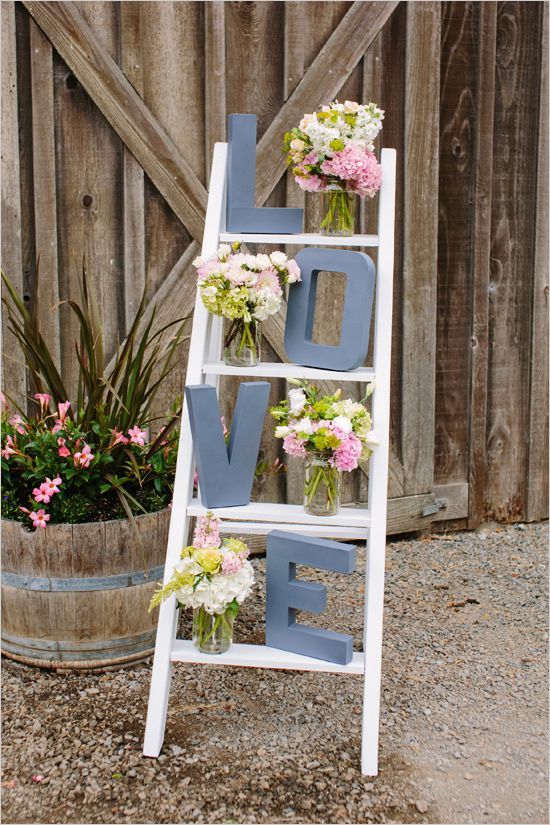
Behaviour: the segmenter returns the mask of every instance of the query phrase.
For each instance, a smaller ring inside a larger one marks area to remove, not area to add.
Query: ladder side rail
[[[160,608],[151,681],[143,752],[145,756],[157,757],[163,744],[171,676],[170,656],[177,630],[178,612],[174,595],[163,603]],[[169,580],[173,567],[186,540],[189,523],[187,505],[192,496],[194,468],[193,448],[189,417],[184,397],[182,412],[173,498],[164,575],[164,584]],[[212,255],[217,249],[219,236],[224,220],[224,199],[227,158],[227,144],[217,143],[214,149],[202,250],[202,256]],[[209,315],[203,304],[197,289],[186,377],[186,384],[198,384],[203,382],[202,364],[204,363],[209,332]]]
[[[378,771],[378,747],[381,683],[382,637],[388,477],[392,319],[395,205],[396,153],[394,149],[384,148],[381,153],[382,175],[378,222],[379,247],[376,292],[374,347],[374,370],[376,378],[372,401],[372,415],[375,429],[379,437],[380,444],[373,452],[369,465],[369,483],[368,498],[371,517],[366,551],[364,647],[365,661],[361,766],[363,774],[375,776]]]

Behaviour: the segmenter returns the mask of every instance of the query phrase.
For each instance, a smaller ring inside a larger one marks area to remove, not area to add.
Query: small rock
[[[423,799],[420,799],[415,801],[415,806],[418,811],[423,814],[427,812],[429,808],[429,805],[427,801]]]

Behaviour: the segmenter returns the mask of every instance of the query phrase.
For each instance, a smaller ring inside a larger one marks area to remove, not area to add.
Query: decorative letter
[[[347,544],[275,530],[269,533],[267,543],[266,580],[267,599],[266,618],[266,642],[268,646],[344,665],[351,661],[353,654],[353,639],[349,636],[296,623],[295,618],[296,609],[319,613],[326,608],[326,589],[322,585],[305,581],[296,581],[296,563],[343,573],[350,573],[355,569],[356,548]]]
[[[343,371],[355,369],[362,365],[368,352],[370,327],[375,278],[375,268],[372,260],[362,252],[333,249],[307,248],[297,254],[296,261],[301,271],[301,282],[290,285],[285,333],[285,350],[290,362],[306,366]],[[312,338],[318,275],[320,271],[345,272],[347,279],[340,343],[336,346],[313,343]]]
[[[255,208],[256,154],[256,115],[246,114],[233,114],[228,116],[228,161],[227,184],[227,231],[245,233],[301,233],[303,225],[303,210],[292,208]]]
[[[209,385],[186,386],[185,390],[199,479],[201,502],[208,508],[243,505],[249,504],[270,388],[269,382],[241,383],[231,425],[229,443],[226,448],[221,422],[219,406],[215,388]]]

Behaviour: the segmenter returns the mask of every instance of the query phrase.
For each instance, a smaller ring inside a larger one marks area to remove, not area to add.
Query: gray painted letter
[[[303,210],[294,208],[255,208],[256,157],[256,115],[248,114],[230,114],[228,118],[228,161],[227,184],[227,232],[280,234],[301,233],[303,225]]]
[[[306,366],[345,371],[361,367],[368,352],[370,327],[375,278],[375,268],[372,260],[365,253],[337,249],[307,248],[297,254],[296,261],[301,271],[301,282],[290,285],[285,332],[285,349],[290,362]],[[312,338],[318,275],[319,271],[345,272],[347,279],[340,343],[336,346],[313,343]]]
[[[199,479],[201,503],[210,508],[244,505],[249,503],[270,389],[269,382],[240,383],[238,396],[231,424],[229,444],[225,444],[218,401],[215,388],[209,385],[186,386],[185,390]]]
[[[266,576],[267,603],[266,612],[266,642],[268,646],[344,665],[351,661],[353,654],[353,639],[349,636],[296,623],[295,614],[297,609],[317,613],[322,612],[326,605],[326,590],[324,586],[311,582],[296,580],[296,564],[344,573],[350,573],[355,569],[356,548],[347,544],[276,530],[269,533],[267,543]]]

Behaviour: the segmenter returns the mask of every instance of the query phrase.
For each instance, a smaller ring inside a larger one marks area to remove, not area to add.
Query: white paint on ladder
[[[225,233],[225,192],[227,145],[217,143],[214,152],[202,250],[203,257],[214,254],[220,241],[242,241],[275,244],[378,247],[374,342],[374,369],[361,369],[348,372],[327,371],[284,364],[263,364],[253,369],[228,367],[220,361],[222,338],[222,319],[208,314],[197,291],[185,384],[212,383],[218,388],[220,375],[321,378],[327,380],[371,382],[376,378],[372,401],[372,415],[379,442],[369,461],[369,508],[342,508],[336,516],[317,519],[295,505],[255,503],[242,507],[220,508],[215,511],[226,520],[226,530],[246,534],[265,534],[278,527],[310,535],[366,540],[364,653],[355,653],[350,665],[344,666],[263,646],[234,644],[227,653],[214,657],[198,652],[189,641],[176,640],[178,612],[174,595],[163,603],[160,609],[143,751],[145,756],[158,757],[163,743],[173,662],[321,671],[342,674],[364,674],[364,686],[361,764],[363,774],[373,776],[378,773],[378,749],[388,472],[395,198],[396,152],[392,149],[381,149],[382,183],[379,202],[378,234],[338,238],[310,234],[290,235],[238,235]],[[182,417],[165,571],[166,583],[183,547],[187,542],[190,518],[206,511],[193,496],[194,461],[188,413],[185,405]]]

